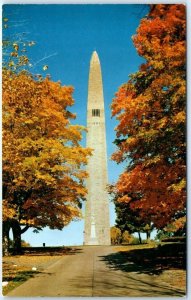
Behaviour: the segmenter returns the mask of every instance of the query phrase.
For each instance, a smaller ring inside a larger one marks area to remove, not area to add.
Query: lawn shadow
[[[28,270],[24,271],[19,271],[16,273],[14,279],[11,273],[9,277],[9,275],[4,275],[3,277],[3,281],[10,283],[7,286],[3,287],[3,291],[2,292],[4,296],[5,296],[14,289],[16,288],[27,281],[28,280],[33,278],[39,275],[44,275],[42,274],[50,275],[51,277],[52,273],[37,271],[33,271]]]
[[[66,247],[62,246],[64,247],[22,247],[22,251],[21,255],[34,256],[32,255],[39,256],[49,255],[52,256],[57,256],[70,255],[74,255],[83,251],[82,248],[78,247]]]
[[[186,247],[185,243],[170,243],[154,248],[138,249],[127,251],[121,251],[104,256],[101,256],[101,260],[105,261],[109,268],[126,272],[135,272],[148,274],[153,275],[158,275],[165,270],[174,269],[186,269]]]
[[[3,281],[5,281],[20,282],[20,283],[24,282],[29,279],[34,277],[38,274],[43,273],[39,271],[18,271],[15,277],[16,278],[12,278],[12,276],[3,276]]]

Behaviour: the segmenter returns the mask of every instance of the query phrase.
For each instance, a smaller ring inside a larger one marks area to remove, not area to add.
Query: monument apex
[[[102,79],[101,68],[99,58],[97,52],[94,51],[91,58],[90,65],[88,89],[87,116],[87,140],[86,145],[93,150],[93,154],[89,159],[87,167],[87,171],[89,174],[87,181],[87,188],[88,192],[85,213],[85,220],[84,243],[86,245],[110,245],[110,235],[109,212],[109,202],[107,190],[108,177],[107,172],[107,162],[106,139],[105,120],[104,101]]]

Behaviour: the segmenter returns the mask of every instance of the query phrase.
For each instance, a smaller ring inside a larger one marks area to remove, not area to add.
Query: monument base
[[[88,245],[99,245],[99,243],[97,239],[95,238],[91,238],[88,243],[85,244]]]

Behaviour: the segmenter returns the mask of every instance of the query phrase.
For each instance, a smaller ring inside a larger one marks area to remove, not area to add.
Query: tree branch
[[[30,227],[31,226],[27,225],[22,229],[21,230],[21,234],[22,234],[27,231]]]
[[[37,62],[32,65],[35,66],[40,62],[44,60],[53,56],[57,55],[57,52],[54,53],[47,56],[45,56],[41,59],[37,61]]]

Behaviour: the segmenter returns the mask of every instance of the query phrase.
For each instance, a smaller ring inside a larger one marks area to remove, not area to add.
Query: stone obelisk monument
[[[110,235],[109,212],[109,202],[107,190],[106,190],[108,181],[107,170],[106,136],[105,127],[105,120],[104,103],[102,78],[100,63],[97,53],[94,51],[91,58],[89,76],[88,94],[87,113],[87,147],[93,149],[93,154],[90,158],[87,167],[87,171],[89,174],[87,181],[87,188],[88,192],[86,206],[85,217],[84,245],[110,245]]]

